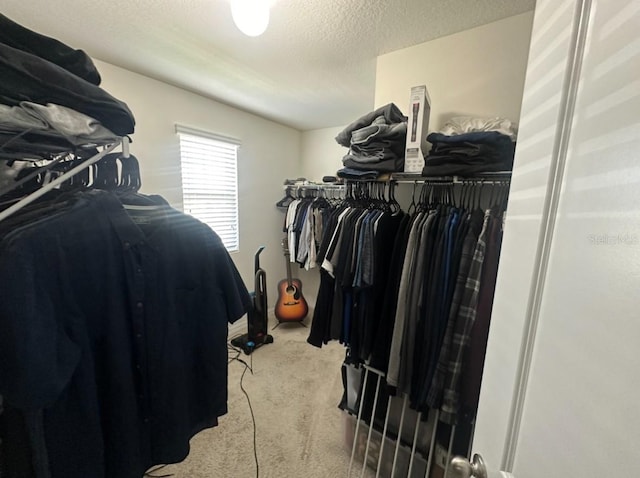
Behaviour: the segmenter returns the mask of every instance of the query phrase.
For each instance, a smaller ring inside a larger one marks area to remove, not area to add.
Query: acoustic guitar
[[[277,319],[281,322],[300,322],[308,315],[308,305],[302,293],[302,284],[300,280],[291,277],[291,268],[290,255],[286,239],[283,239],[282,244],[286,265],[287,278],[278,282],[278,297],[274,312]]]

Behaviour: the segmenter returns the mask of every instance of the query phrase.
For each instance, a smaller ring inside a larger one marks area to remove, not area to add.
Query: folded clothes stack
[[[54,152],[60,149],[70,149],[85,141],[103,142],[116,137],[134,133],[135,121],[133,115],[125,103],[115,98],[99,87],[101,78],[93,62],[83,51],[73,49],[59,41],[29,30],[0,14],[0,127],[0,155],[34,150],[34,143],[43,146],[50,145],[49,152]]]
[[[0,144],[6,138],[6,147],[3,152],[7,155],[14,151],[18,154],[37,155],[44,152],[54,154],[69,150],[69,145],[78,146],[90,143],[110,143],[117,140],[117,136],[98,121],[75,110],[50,103],[45,105],[24,101],[17,106],[8,106],[0,103]],[[21,133],[20,142],[10,141],[17,133]]]
[[[441,131],[429,134],[427,140],[432,144],[432,148],[426,158],[422,176],[445,176],[458,175],[463,176],[489,172],[512,171],[515,148],[515,141],[517,134],[517,127],[507,119],[497,118],[480,118],[458,117],[448,122]]]
[[[365,171],[368,178],[375,177],[381,172],[387,172],[402,171],[404,167],[404,151],[406,142],[407,126],[407,118],[394,103],[390,103],[363,116],[348,126],[335,137],[336,141],[341,145],[349,148],[348,153],[343,157],[344,171],[354,176],[353,171]]]
[[[342,179],[359,180],[374,180],[378,178],[380,174],[380,171],[370,170],[365,170],[345,167],[337,171],[337,176]]]

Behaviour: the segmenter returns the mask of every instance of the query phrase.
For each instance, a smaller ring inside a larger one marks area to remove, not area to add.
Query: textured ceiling
[[[255,38],[243,36],[233,25],[228,0],[3,0],[1,13],[29,28],[85,50],[93,57],[178,86],[302,130],[345,124],[367,111],[373,105],[376,56],[534,9],[535,0],[273,0],[269,28],[262,36]]]

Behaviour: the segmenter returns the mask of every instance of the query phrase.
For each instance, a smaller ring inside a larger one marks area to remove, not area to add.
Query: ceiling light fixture
[[[249,36],[254,37],[258,36],[265,32],[269,22],[270,9],[269,0],[230,0],[232,17],[236,25],[240,31]]]

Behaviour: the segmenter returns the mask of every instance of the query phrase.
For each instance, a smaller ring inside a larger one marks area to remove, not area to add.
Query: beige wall
[[[274,304],[277,279],[285,274],[280,243],[282,215],[274,206],[282,196],[282,184],[285,177],[299,174],[301,133],[296,130],[242,111],[178,88],[97,60],[97,66],[103,78],[103,87],[114,96],[126,102],[134,113],[137,124],[130,151],[140,160],[143,184],[142,192],[160,194],[178,208],[181,204],[180,159],[175,124],[177,123],[239,139],[242,143],[238,155],[240,235],[240,252],[231,254],[249,290],[254,288],[253,257],[258,245],[268,246],[261,256],[261,264],[268,274],[270,307]]]
[[[408,114],[410,87],[423,84],[427,86],[432,104],[429,130],[433,131],[441,127],[447,119],[455,115],[502,116],[518,123],[519,119],[533,16],[533,11],[383,55],[377,58],[375,102],[370,109],[392,102],[396,103],[404,113]],[[343,127],[337,127],[317,130],[305,131],[302,136],[302,175],[310,179],[320,179],[323,175],[332,174],[342,166],[341,159],[347,151],[335,142],[334,137]]]
[[[338,169],[342,168],[342,158],[348,150],[335,141],[335,137],[344,127],[336,127],[305,131],[302,133],[301,154],[301,175],[306,178],[313,181],[320,181],[323,176],[334,175]]]
[[[321,181],[323,176],[334,175],[338,169],[342,168],[341,158],[346,154],[347,149],[339,145],[334,138],[344,127],[336,127],[304,131],[301,140],[301,168],[300,176],[312,181]],[[314,307],[319,285],[319,276],[318,269],[307,270],[294,268],[294,274],[303,281],[303,293],[311,307]]]
[[[441,127],[448,118],[457,115],[490,116],[502,116],[517,122],[519,118],[533,17],[533,12],[528,12],[479,27],[380,56],[377,61],[375,106],[381,106],[394,101],[405,114],[409,113],[408,108],[410,87],[426,84],[432,103],[429,131],[434,131]]]

